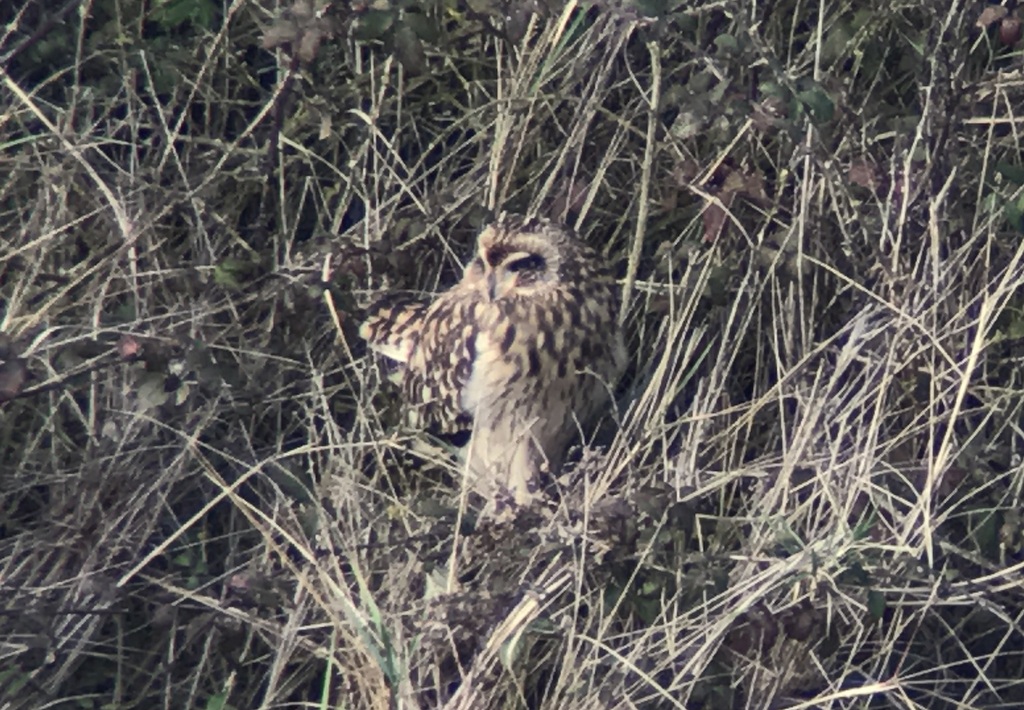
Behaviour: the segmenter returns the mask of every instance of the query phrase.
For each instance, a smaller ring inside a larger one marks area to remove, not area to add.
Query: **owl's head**
[[[543,219],[526,219],[516,216],[505,216],[484,229],[478,237],[475,258],[467,265],[463,279],[464,284],[480,290],[488,300],[494,301],[519,297],[535,297],[556,290],[563,281],[563,267],[568,257],[579,252],[583,245],[568,229]]]

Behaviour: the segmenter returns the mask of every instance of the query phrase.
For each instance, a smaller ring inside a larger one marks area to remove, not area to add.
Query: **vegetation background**
[[[0,708],[998,708],[1024,705],[1024,561],[1022,435],[1024,199],[1021,130],[1024,81],[1017,10],[990,3],[818,0],[678,2],[395,1],[13,0],[0,9]],[[478,524],[459,498],[459,476],[442,444],[403,429],[394,389],[355,336],[361,308],[383,288],[435,291],[454,283],[477,230],[499,209],[537,212],[572,223],[617,266],[633,358],[608,431],[582,448],[552,489],[551,506],[502,525]]]

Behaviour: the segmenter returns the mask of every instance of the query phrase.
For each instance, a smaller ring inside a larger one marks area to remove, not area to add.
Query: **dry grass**
[[[0,12],[0,82],[0,707],[215,708],[998,708],[1024,704],[1021,490],[1022,172],[1019,133],[1020,57],[975,27],[978,9],[789,4],[707,4],[644,20],[630,7],[564,7],[531,16],[488,3],[423,2],[424,13],[356,16],[335,2],[325,23],[239,2],[226,6],[183,0],[143,19],[137,3],[70,2],[61,10],[22,0]],[[570,220],[620,268],[633,359],[610,426],[556,483],[551,507],[500,525],[475,523],[445,451],[399,428],[394,394],[355,336],[361,306],[382,287],[435,290],[452,282],[477,228],[499,207]],[[427,43],[412,38],[424,25],[439,30]],[[301,46],[306,64],[283,50]]]

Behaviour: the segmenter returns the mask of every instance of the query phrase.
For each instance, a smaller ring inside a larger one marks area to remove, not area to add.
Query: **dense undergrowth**
[[[0,13],[0,708],[679,708],[999,708],[1024,704],[1021,417],[1024,175],[1017,108],[1024,99],[1016,17],[984,6],[909,3],[393,2],[277,5],[181,0],[154,3],[15,0]],[[383,288],[438,291],[455,281],[478,228],[500,209],[544,214],[571,223],[617,267],[633,358],[611,420],[551,485],[549,506],[500,525],[474,520],[445,445],[403,429],[395,391],[355,335],[362,307]]]

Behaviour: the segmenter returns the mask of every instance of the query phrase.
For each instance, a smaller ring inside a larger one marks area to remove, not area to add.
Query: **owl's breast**
[[[503,402],[517,402],[524,403],[536,386],[536,378],[540,373],[540,363],[530,343],[531,335],[528,325],[505,319],[493,319],[488,326],[477,331],[475,345],[475,355],[463,396],[463,407],[473,415],[482,409],[491,409]]]
[[[520,414],[560,420],[579,396],[588,354],[593,348],[591,335],[565,328],[566,321],[556,309],[533,306],[514,307],[509,304],[498,304],[480,312],[482,327],[477,330],[475,353],[470,376],[463,394],[463,404],[469,413],[495,412]]]

